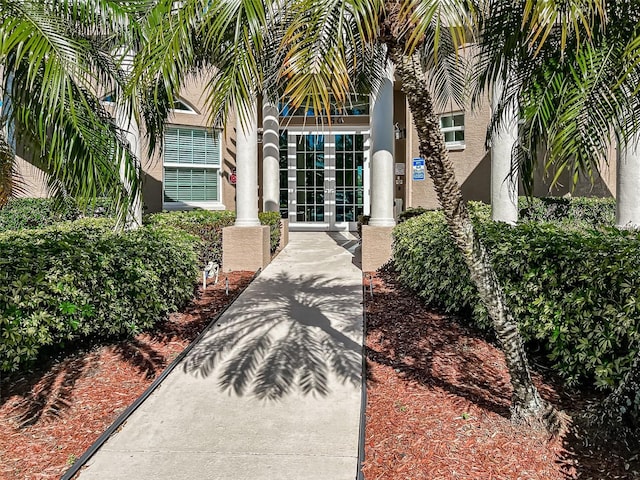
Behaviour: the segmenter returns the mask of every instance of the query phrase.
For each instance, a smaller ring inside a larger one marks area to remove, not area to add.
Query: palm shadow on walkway
[[[294,392],[324,396],[330,394],[332,382],[360,385],[362,368],[362,320],[361,289],[360,285],[338,286],[333,279],[317,275],[308,275],[295,278],[286,273],[282,273],[273,278],[259,277],[249,290],[245,291],[243,301],[236,304],[227,313],[227,317],[214,327],[192,351],[185,361],[184,371],[202,377],[217,376],[220,389],[239,396],[252,395],[259,399],[276,400]]]

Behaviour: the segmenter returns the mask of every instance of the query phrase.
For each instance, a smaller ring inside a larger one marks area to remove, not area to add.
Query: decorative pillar
[[[127,125],[122,125],[122,129],[127,131],[126,138],[133,156],[135,175],[138,182],[138,188],[135,195],[130,200],[130,205],[127,213],[125,229],[136,229],[142,225],[142,185],[140,181],[142,147],[141,146],[139,128],[136,121],[133,117]],[[126,165],[124,157],[120,169],[120,176],[126,191],[130,194],[132,190],[132,185],[126,170]]]
[[[120,105],[116,98],[116,108],[115,117],[117,125],[126,133],[126,138],[131,152],[134,157],[133,162],[134,174],[138,184],[138,188],[136,193],[132,198],[131,195],[132,190],[131,173],[126,171],[127,167],[124,151],[120,167],[120,177],[126,192],[130,195],[130,202],[125,221],[125,228],[128,230],[138,229],[142,224],[142,193],[141,172],[142,148],[140,138],[139,126],[134,116],[126,110],[124,105]],[[126,75],[130,75],[133,68],[133,54],[122,52],[123,55],[121,67]]]
[[[265,100],[263,104],[263,183],[262,187],[263,195],[263,211],[267,212],[274,211],[279,211],[280,188],[279,179],[280,170],[279,161],[279,112],[277,106],[270,102]]]
[[[395,139],[393,117],[393,73],[389,67],[387,77],[383,80],[373,100],[373,105],[371,117],[371,206],[369,226],[391,227],[395,226],[394,213],[394,145]]]
[[[518,121],[517,112],[511,108],[504,112],[503,119],[498,130],[494,132],[491,141],[491,195],[492,219],[510,224],[516,224],[518,220],[518,165],[512,165],[512,152],[518,137]],[[498,82],[494,86],[492,98],[493,111],[496,112],[503,88],[502,83]]]
[[[246,227],[259,226],[258,211],[258,168],[257,135],[257,112],[254,105],[248,115],[247,125],[243,126],[238,113],[236,117],[236,173],[237,177],[236,186],[236,220],[235,225],[239,227]]]
[[[616,198],[616,224],[619,228],[634,229],[640,229],[640,133],[637,133],[625,144],[619,141],[618,146],[617,171],[616,174],[617,179]]]
[[[245,125],[240,120],[240,115],[236,111],[236,221],[234,226],[223,228],[223,271],[256,271],[267,266],[270,261],[270,234],[268,226],[261,226],[258,216],[258,181],[257,110],[254,103]]]
[[[394,105],[393,92],[393,69],[389,66],[387,76],[382,82],[372,101],[373,105],[371,113],[371,185],[370,195],[371,203],[370,218],[368,224],[362,226],[361,252],[362,258],[362,271],[375,271],[392,257],[392,231],[395,225],[394,212],[394,150],[395,136],[393,118]]]

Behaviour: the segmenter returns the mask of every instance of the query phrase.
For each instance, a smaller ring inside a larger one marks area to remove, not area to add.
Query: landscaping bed
[[[462,326],[449,316],[435,313],[419,298],[399,285],[393,272],[384,271],[374,276],[373,297],[366,290],[368,393],[364,472],[367,480],[466,479],[640,479],[639,448],[618,442],[603,442],[596,432],[582,430],[577,423],[571,424],[557,437],[522,426],[513,426],[509,420],[510,384],[502,353],[468,325]],[[0,479],[57,479],[105,430],[234,297],[250,282],[252,272],[230,273],[230,295],[224,294],[224,279],[198,297],[184,313],[175,314],[149,331],[128,340],[87,348],[81,353],[55,359],[31,372],[4,376],[0,392]],[[543,397],[573,417],[594,397],[580,390],[564,390],[548,369],[537,368],[534,379]]]
[[[102,433],[153,381],[166,367],[207,325],[226,306],[248,285],[253,276],[253,272],[235,272],[221,277],[217,285],[208,287],[183,313],[171,315],[168,320],[159,324],[152,330],[128,339],[106,345],[96,345],[81,352],[51,360],[29,372],[20,372],[3,376],[0,389],[0,479],[12,480],[25,479],[58,479]],[[229,278],[229,295],[225,293],[225,277]]]
[[[373,298],[367,293],[366,303],[368,327],[367,334],[368,393],[364,474],[367,480],[512,479],[540,480],[571,479],[638,479],[640,475],[639,448],[613,441],[604,442],[596,432],[582,430],[576,422],[570,423],[560,435],[551,437],[543,432],[512,425],[509,419],[511,389],[503,355],[496,347],[449,317],[428,309],[421,300],[400,286],[393,273],[383,272],[374,277]],[[543,397],[573,417],[592,399],[586,392],[562,390],[560,381],[549,375],[534,374],[534,379]]]

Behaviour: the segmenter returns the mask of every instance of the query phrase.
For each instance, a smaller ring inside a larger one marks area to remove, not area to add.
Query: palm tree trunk
[[[439,126],[439,121],[434,112],[432,98],[427,88],[424,73],[417,57],[405,55],[400,47],[389,41],[387,45],[390,57],[402,82],[402,89],[406,96],[418,133],[420,154],[425,160],[427,170],[435,186],[438,198],[455,243],[460,250],[469,269],[472,280],[477,288],[480,297],[487,309],[498,339],[504,352],[513,390],[511,412],[513,422],[529,421],[536,418],[541,420],[546,407],[532,381],[522,338],[505,302],[505,297],[485,248],[476,235],[451,162],[448,155]]]

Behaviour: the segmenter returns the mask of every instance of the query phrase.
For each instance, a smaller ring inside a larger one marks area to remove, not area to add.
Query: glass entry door
[[[325,157],[325,135],[319,134],[295,135],[296,179],[295,190],[296,194],[295,207],[296,222],[325,222],[325,217],[328,212],[326,202],[329,192],[328,188],[329,180],[325,175],[325,168],[327,157]]]
[[[364,134],[336,134],[334,138],[335,142],[335,215],[336,223],[357,222],[359,216],[364,214],[364,177],[365,157]]]
[[[355,230],[358,216],[368,213],[368,202],[366,196],[368,189],[368,135],[363,132],[353,132],[319,133],[315,132],[299,133],[283,132],[281,136],[281,209],[283,213],[285,204],[291,229],[346,230]],[[285,155],[283,149],[286,140],[287,175],[283,175]],[[285,188],[284,181],[288,182]]]

